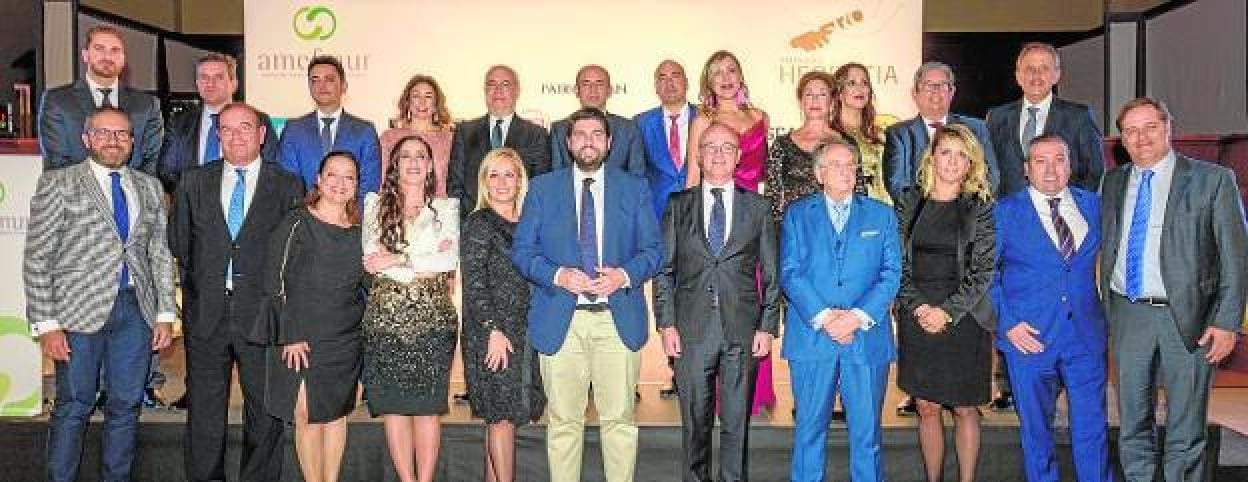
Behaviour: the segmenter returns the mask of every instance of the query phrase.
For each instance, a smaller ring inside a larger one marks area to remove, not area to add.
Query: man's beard
[[[102,164],[111,167],[120,167],[124,165],[130,156],[130,153],[124,149],[109,150],[113,152],[107,152],[103,149],[99,149],[90,151],[91,156]]]
[[[580,152],[573,153],[574,162],[579,169],[587,172],[596,171],[603,163],[604,157],[603,153],[595,148],[589,147],[591,148],[582,148]],[[581,154],[587,149],[591,149],[598,155],[594,156],[585,156]]]
[[[110,63],[111,72],[106,70],[106,67],[96,67],[94,64],[89,67],[92,73],[98,77],[111,78],[118,77],[120,73],[120,69],[118,68],[116,63]]]

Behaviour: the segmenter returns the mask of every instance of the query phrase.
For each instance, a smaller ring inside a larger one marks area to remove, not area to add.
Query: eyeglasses
[[[698,146],[704,155],[733,155],[739,151],[739,146],[729,143],[717,144],[719,145],[711,144],[704,144]]]
[[[924,82],[919,85],[921,91],[933,93],[941,93],[951,91],[954,86],[951,82],[944,81],[946,82]]]
[[[506,91],[514,89],[514,84],[509,81],[496,82],[498,81],[490,81],[486,83],[485,88],[487,91],[492,90],[502,90]]]
[[[232,138],[238,136],[251,136],[257,131],[257,127],[254,125],[245,123],[236,127],[222,126],[218,127],[219,138]]]
[[[836,171],[856,171],[858,166],[856,162],[825,162],[820,164],[820,167],[826,169]]]
[[[105,141],[111,139],[120,142],[127,142],[132,140],[133,133],[129,130],[113,130],[105,128],[94,128],[87,131],[88,136],[94,140],[99,141]]]

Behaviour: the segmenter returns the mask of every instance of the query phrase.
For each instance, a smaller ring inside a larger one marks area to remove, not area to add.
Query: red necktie
[[[680,114],[668,114],[670,121],[668,144],[669,153],[677,170],[680,170],[683,166],[681,151],[680,146],[681,145],[679,129],[676,121]]]

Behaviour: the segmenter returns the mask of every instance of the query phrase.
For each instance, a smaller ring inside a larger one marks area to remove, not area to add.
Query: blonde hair
[[[918,172],[918,183],[921,194],[925,197],[930,195],[934,187],[935,182],[934,167],[934,151],[941,142],[952,140],[960,143],[965,150],[970,162],[968,171],[960,187],[960,192],[974,196],[985,202],[990,202],[993,198],[992,189],[988,181],[987,168],[983,149],[973,132],[965,126],[958,124],[947,124],[934,131],[931,141],[924,152]]]
[[[503,160],[508,161],[516,171],[519,183],[517,195],[514,201],[517,216],[521,213],[529,183],[527,172],[520,154],[512,148],[503,147],[491,150],[484,157],[478,170],[477,179],[478,190],[475,211],[489,208],[487,181],[489,167],[494,161]]]
[[[731,52],[724,50],[720,50],[713,53],[705,63],[700,76],[699,85],[699,111],[710,118],[714,119],[718,106],[718,101],[712,86],[711,69],[713,64],[725,59],[731,60],[737,66],[737,72],[740,77],[740,90],[735,100],[740,110],[749,111],[755,109],[748,99],[748,88],[745,82],[745,75],[739,59]]]

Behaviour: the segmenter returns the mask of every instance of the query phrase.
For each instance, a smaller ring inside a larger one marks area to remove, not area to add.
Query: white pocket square
[[[860,233],[860,237],[865,238],[869,238],[877,236],[881,233],[877,230],[870,230],[868,231],[863,231]]]

